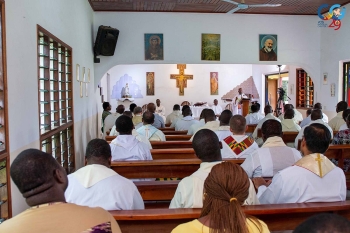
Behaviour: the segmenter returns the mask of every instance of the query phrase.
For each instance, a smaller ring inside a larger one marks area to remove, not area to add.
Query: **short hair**
[[[85,156],[86,159],[89,160],[96,158],[96,159],[108,161],[111,156],[111,150],[110,146],[107,142],[106,140],[96,138],[90,141],[87,146]]]
[[[317,102],[314,106],[314,109],[321,109],[322,111],[322,104],[318,102],[318,104]]]
[[[61,167],[58,163],[53,157],[53,156],[37,149],[28,149],[21,152],[15,159],[11,165],[10,170],[10,174],[13,181],[16,185],[22,194],[40,187],[45,184],[53,182],[53,171]]]
[[[132,112],[130,111],[125,111],[123,114],[123,115],[128,116],[128,117],[133,118]]]
[[[312,109],[310,108],[308,109],[307,109],[306,113],[308,117],[312,112]]]
[[[232,133],[239,134],[244,133],[246,129],[246,118],[241,115],[234,115],[230,120],[230,129],[234,132]]]
[[[142,108],[140,107],[135,107],[133,112],[135,115],[141,113],[142,113]]]
[[[324,153],[328,149],[330,142],[331,138],[331,134],[329,130],[325,125],[319,123],[315,123],[308,126],[304,129],[304,136],[303,136],[305,140],[307,149],[311,152],[314,153]]]
[[[264,122],[261,128],[262,132],[262,133],[266,139],[267,138],[277,136],[282,136],[282,126],[280,122],[276,120],[272,119],[269,119]]]
[[[310,217],[294,229],[293,233],[331,233],[329,232],[335,233],[350,232],[350,221],[342,216],[337,215],[337,214],[326,213],[322,213]]]
[[[265,114],[272,113],[272,107],[269,105],[268,105],[264,107],[264,112]]]
[[[138,106],[134,103],[130,104],[129,108],[131,112],[135,111],[133,110]]]
[[[125,106],[123,105],[118,105],[116,109],[116,112],[120,114],[122,114],[125,110]]]
[[[156,109],[156,105],[154,103],[150,103],[148,104],[147,105],[147,111],[154,113]]]
[[[251,110],[253,113],[258,112],[258,106],[256,104],[252,104],[254,105],[251,105]]]
[[[292,108],[288,108],[285,112],[284,114],[284,118],[287,119],[293,119],[295,114],[294,110]]]
[[[134,126],[133,125],[132,119],[130,117],[123,115],[122,115],[118,117],[115,124],[116,126],[117,131],[121,134],[127,134],[131,133]]]
[[[155,117],[153,113],[151,112],[147,112],[149,111],[145,112],[144,111],[143,116],[142,118],[144,123],[149,124],[153,124],[154,122]]]
[[[110,105],[110,103],[109,102],[104,102],[103,104],[103,108],[105,111],[107,107],[108,108]]]
[[[259,112],[261,107],[260,103],[256,103],[255,105],[257,106],[258,110]]]
[[[202,129],[197,132],[196,133],[193,138],[192,145],[197,157],[203,161],[209,162],[216,161],[221,161],[221,153],[220,142],[217,135],[211,130],[207,129]]]
[[[337,109],[339,112],[342,111],[346,110],[348,107],[348,103],[345,101],[340,101],[337,105]]]
[[[291,109],[293,109],[291,104],[285,104],[284,106],[284,110]]]
[[[192,114],[192,112],[190,108],[186,108],[183,112],[183,116],[191,116]]]
[[[224,110],[221,114],[219,118],[220,122],[220,125],[229,125],[231,117],[232,117],[232,112],[230,110],[226,109],[227,110]]]
[[[180,110],[180,105],[176,104],[173,106],[173,110],[175,110],[173,111]]]
[[[182,112],[186,109],[190,109],[190,106],[188,105],[183,105],[182,108]]]
[[[205,119],[206,113],[206,111],[209,109],[206,108],[202,110],[200,115],[200,119]]]
[[[216,120],[216,116],[213,110],[212,109],[208,109],[206,112],[205,117],[205,121],[214,121]]]
[[[315,121],[314,120],[322,119],[323,117],[323,115],[321,109],[313,109],[311,113],[311,120]]]
[[[345,109],[347,110],[344,110],[342,114],[342,118],[343,118],[345,122],[347,118],[347,117],[350,113],[350,109]]]

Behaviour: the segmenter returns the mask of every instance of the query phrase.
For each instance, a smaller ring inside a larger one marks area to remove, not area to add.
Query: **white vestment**
[[[146,137],[150,141],[166,141],[166,140],[165,136],[163,132],[157,129],[153,126],[148,124],[149,125],[143,125],[139,128],[137,130],[138,134],[139,134]]]
[[[241,166],[246,172],[249,178],[256,177],[272,177],[279,171],[287,167],[291,166],[297,161],[302,158],[300,152],[293,148],[288,147],[283,141],[281,137],[269,137],[262,146],[262,147],[256,150],[250,155],[247,157]]]
[[[174,111],[166,117],[166,118],[165,124],[172,124],[172,123],[175,119],[180,117],[181,115],[182,117],[182,112],[179,110],[175,110],[177,111]]]
[[[303,120],[303,116],[298,110],[294,108],[293,111],[294,109],[294,118],[293,118],[296,122],[298,124]]]
[[[151,155],[149,147],[144,143],[137,140],[135,136],[131,135],[119,135],[118,137],[113,140],[110,144],[112,155],[112,161],[121,161],[142,160],[152,160],[152,155]]]
[[[326,123],[328,123],[328,117],[325,113],[321,113],[323,114],[323,116],[322,120]]]
[[[183,118],[178,120],[175,125],[175,131],[182,131],[189,130],[190,126],[196,123],[198,123],[198,121],[193,119],[193,117],[191,116],[185,116],[187,117],[183,117]]]
[[[188,131],[187,135],[192,135],[200,128],[205,125],[205,121],[206,120],[202,119],[197,123],[192,125],[191,126]]]
[[[156,109],[155,113],[156,113],[162,117],[164,122],[166,121],[165,112],[165,107],[161,105],[158,107],[156,104]]]
[[[217,129],[219,130],[214,131],[218,137],[219,141],[223,141],[222,140],[230,135],[231,135],[230,126],[221,126]]]
[[[138,190],[133,182],[121,176],[111,169],[103,165],[93,164],[81,168],[68,176],[69,184],[65,192],[66,202],[91,207],[101,207],[106,210],[123,210],[144,209],[144,203]]]
[[[295,148],[298,148],[298,141],[302,139],[305,128],[310,125],[314,123],[319,123],[324,125],[329,129],[331,136],[332,140],[333,138],[333,131],[330,126],[321,119],[317,119],[319,120],[312,121],[307,125],[303,127],[302,127],[297,136],[295,139],[295,143],[294,144]]]
[[[259,146],[263,144],[263,142],[262,138],[258,137],[258,129],[262,129],[261,128],[264,122],[270,119],[272,119],[276,120],[280,122],[280,119],[279,119],[272,114],[273,113],[269,113],[261,120],[260,120],[255,129],[252,136],[253,136],[254,139]]]
[[[348,127],[346,123],[342,125],[341,125],[338,131],[344,130],[348,129]]]
[[[265,117],[258,112],[254,112],[256,113],[252,113],[248,114],[245,118],[246,120],[246,124],[248,125],[253,124],[258,124],[260,120],[261,120]]]
[[[232,100],[232,108],[233,112],[232,110],[233,115],[238,115],[236,114],[242,115],[242,109],[240,109],[238,108],[239,104],[243,98],[248,98],[248,96],[247,96],[243,93],[241,94],[239,94],[235,96]],[[236,99],[237,97],[237,101]]]
[[[183,115],[182,114],[177,117],[178,118],[173,119],[173,120],[170,126],[172,128],[174,128],[176,123],[178,123],[176,122],[183,118]]]
[[[282,128],[282,132],[298,132],[302,129],[301,128],[298,124],[295,123],[294,119],[283,119],[281,122]],[[288,144],[287,142],[287,146],[294,148],[294,144],[293,142],[289,142]]]
[[[284,119],[284,114],[282,114],[277,118],[281,120],[281,123]],[[296,123],[295,124],[299,125],[299,123],[298,119],[294,117],[292,120]]]
[[[174,196],[170,204],[170,208],[203,208],[203,190],[204,182],[211,170],[213,166],[214,166],[222,162],[219,162],[202,162],[199,169],[191,175],[182,179],[179,184],[177,188]],[[250,179],[249,195],[244,204],[247,205],[252,205],[259,204],[253,184]]]
[[[317,154],[312,154],[304,157],[297,162],[296,165],[289,167],[279,172],[273,177],[272,182],[268,187],[264,186],[260,186],[258,190],[258,196],[261,204],[297,203],[312,202],[331,202],[344,201],[346,198],[346,181],[344,173],[340,168],[336,167],[326,157],[319,153],[321,160],[321,169],[323,173],[320,177],[319,171],[313,172],[318,169],[319,165],[317,161]]]
[[[109,115],[105,118],[104,125],[104,133],[103,138],[105,138],[106,134],[107,131],[111,131],[110,130],[114,125],[115,127],[115,123],[118,117],[122,115],[118,113],[113,113]]]
[[[144,144],[148,145],[149,149],[152,149],[152,147],[148,139],[145,137],[137,133],[137,132],[134,128],[132,131],[132,135],[136,137],[136,139],[140,141],[141,142],[146,143]],[[113,126],[113,127],[109,135],[110,136],[118,136],[119,134],[116,130],[116,126]]]
[[[341,126],[346,123],[343,118],[342,116],[343,112],[343,111],[337,113],[336,117],[332,118],[329,122],[328,124],[332,129],[334,131],[339,131]]]
[[[212,105],[211,109],[214,111],[215,115],[221,115],[221,114],[223,110],[221,106],[219,105]]]
[[[215,132],[216,131],[218,130],[220,126],[220,122],[218,121],[211,121],[209,122],[208,122],[203,126],[197,129],[197,130],[191,138],[190,141],[193,141],[194,136],[196,133],[197,132],[202,129],[209,129]]]
[[[236,142],[232,149],[229,146],[225,141],[224,139],[228,137],[226,137],[220,141],[222,142],[222,147],[221,152],[222,158],[245,158],[251,154],[256,150],[259,148],[252,138],[251,137],[252,144],[247,148],[245,148],[243,144],[244,142],[248,137],[249,136],[243,135],[234,135],[231,133],[230,135]],[[237,150],[234,149],[237,147],[242,147],[242,149],[237,151]]]

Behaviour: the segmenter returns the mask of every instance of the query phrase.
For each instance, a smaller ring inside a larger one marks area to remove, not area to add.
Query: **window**
[[[297,86],[296,107],[301,108],[312,108],[314,104],[314,87],[313,82],[310,76],[302,69],[297,69],[296,72],[296,82]]]
[[[347,102],[348,102],[348,106],[350,106],[350,102],[349,104],[350,98],[350,66],[350,62],[344,62],[343,65],[343,100]]]
[[[73,172],[75,168],[74,163],[73,118],[72,67],[72,48],[38,25],[38,71],[39,93],[40,138],[42,150],[50,154],[66,169],[67,173]]]

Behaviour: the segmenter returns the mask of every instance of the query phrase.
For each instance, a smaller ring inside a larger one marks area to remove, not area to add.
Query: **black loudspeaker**
[[[105,56],[113,56],[117,42],[119,34],[119,30],[108,26],[106,26],[100,25],[98,31],[94,47],[94,62],[99,64],[100,60],[101,59],[95,57],[100,55]]]

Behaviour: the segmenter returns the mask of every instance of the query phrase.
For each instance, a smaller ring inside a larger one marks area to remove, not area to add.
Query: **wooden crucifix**
[[[179,88],[179,94],[180,96],[184,96],[184,88],[188,87],[187,86],[187,80],[193,80],[193,75],[188,75],[184,74],[184,70],[186,69],[186,64],[177,64],[177,69],[179,69],[179,74],[171,74],[170,77],[172,79],[176,79],[176,87]]]

